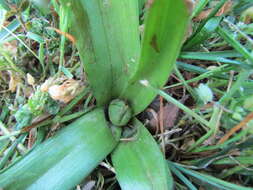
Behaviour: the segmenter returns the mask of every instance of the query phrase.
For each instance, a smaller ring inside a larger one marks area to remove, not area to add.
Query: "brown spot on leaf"
[[[161,52],[160,51],[157,43],[157,39],[156,35],[153,35],[152,39],[151,40],[150,44],[157,53]]]

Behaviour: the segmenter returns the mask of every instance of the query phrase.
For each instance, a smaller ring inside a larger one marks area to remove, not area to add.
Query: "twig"
[[[164,125],[163,121],[164,119],[163,108],[164,110],[163,105],[163,98],[161,95],[159,99],[160,101],[160,108],[159,121],[159,125],[161,134],[162,146],[162,150],[165,155],[165,146],[164,131]]]
[[[252,112],[246,116],[245,119],[244,119],[237,125],[231,129],[230,130],[227,134],[220,139],[217,144],[221,144],[225,142],[228,139],[236,132],[242,128],[250,121],[253,119],[253,112]]]

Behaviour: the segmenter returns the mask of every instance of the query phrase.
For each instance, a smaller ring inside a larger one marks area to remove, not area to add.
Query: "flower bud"
[[[211,89],[205,84],[201,83],[196,90],[199,97],[205,104],[212,101],[213,99],[213,93]]]
[[[127,124],[130,120],[132,116],[132,112],[130,108],[124,101],[117,99],[114,100],[110,102],[112,103],[109,104],[108,115],[109,113],[109,118],[112,124],[116,126],[123,126]]]

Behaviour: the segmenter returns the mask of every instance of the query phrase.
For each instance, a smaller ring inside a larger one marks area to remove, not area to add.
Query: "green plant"
[[[60,27],[64,33],[68,28],[75,38],[80,57],[85,67],[89,82],[97,102],[97,107],[78,119],[62,130],[55,136],[47,140],[33,149],[22,158],[0,173],[0,187],[8,189],[70,189],[79,183],[110,153],[116,171],[116,175],[122,189],[173,189],[173,181],[168,169],[164,156],[153,138],[144,126],[135,116],[146,108],[156,95],[154,91],[142,85],[140,81],[145,79],[154,87],[161,88],[165,83],[179,53],[186,30],[189,14],[184,0],[164,0],[148,1],[145,16],[145,26],[144,35],[142,39],[139,30],[139,1],[135,0],[78,0],[61,0],[61,5],[57,5],[62,21]],[[64,50],[65,36],[61,40],[61,49]],[[109,111],[109,119],[106,118]],[[63,62],[60,61],[60,68]]]

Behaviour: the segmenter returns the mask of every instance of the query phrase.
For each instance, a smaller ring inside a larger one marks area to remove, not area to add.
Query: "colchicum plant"
[[[65,24],[66,31],[74,36],[76,46],[85,68],[89,84],[96,99],[96,107],[66,127],[62,129],[54,136],[32,149],[25,155],[0,173],[0,187],[9,190],[18,190],[27,189],[39,190],[43,189],[52,190],[58,190],[71,189],[77,185],[96,168],[103,159],[110,155],[118,182],[123,190],[160,190],[173,189],[173,180],[164,156],[156,142],[146,128],[135,116],[144,110],[151,102],[157,94],[145,84],[160,89],[166,82],[178,55],[185,36],[189,17],[187,6],[185,0],[149,0],[146,4],[144,18],[144,33],[139,32],[139,10],[143,2],[136,0],[62,0],[58,2],[54,1],[55,9],[64,15],[61,19],[61,26]]]

